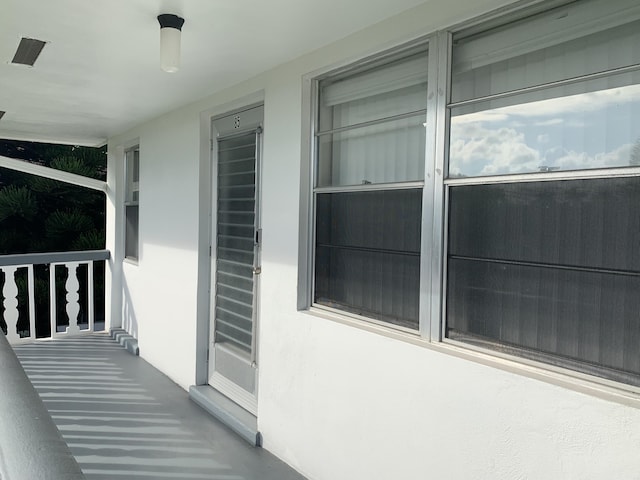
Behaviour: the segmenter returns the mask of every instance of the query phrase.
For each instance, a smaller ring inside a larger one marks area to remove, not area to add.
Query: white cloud
[[[468,125],[461,129],[452,129],[452,134],[450,148],[450,172],[455,175],[492,175],[532,171],[536,171],[540,163],[540,152],[528,146],[525,142],[524,135],[511,128],[488,129],[477,126]]]
[[[552,119],[535,122],[534,123],[535,126],[537,126],[541,127],[559,125],[564,123],[564,119],[560,118],[552,118]]]
[[[593,168],[601,168],[625,166],[630,164],[631,153],[633,146],[632,144],[626,144],[610,152],[605,152],[590,156],[583,152],[578,152],[570,151],[556,160],[555,165],[559,167],[563,170]]]
[[[634,134],[640,122],[640,84],[545,100],[455,116],[451,120],[450,171],[453,175],[493,175],[541,171],[541,167],[565,170],[612,167],[629,165]]]
[[[450,150],[450,173],[455,176],[471,176],[494,175],[534,172],[540,171],[542,166],[560,170],[569,170],[612,167],[629,165],[633,145],[628,143],[608,152],[602,152],[591,155],[587,153],[570,150],[557,146],[541,150],[528,145],[524,134],[512,128],[502,127],[491,128],[478,124],[456,123],[452,124]],[[538,141],[541,147],[548,139],[539,134]]]

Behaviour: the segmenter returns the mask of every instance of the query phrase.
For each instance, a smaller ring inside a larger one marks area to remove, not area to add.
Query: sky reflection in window
[[[489,109],[464,114],[465,107],[454,108],[452,112],[450,140],[449,178],[601,168],[622,167],[640,164],[640,85],[629,85],[619,87]]]

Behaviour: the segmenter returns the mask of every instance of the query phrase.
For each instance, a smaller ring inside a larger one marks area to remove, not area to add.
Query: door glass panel
[[[254,317],[254,286],[253,271],[255,255],[255,191],[256,169],[256,136],[254,132],[245,135],[218,140],[218,165],[216,275],[215,318],[215,342],[230,348],[244,356],[251,355]]]

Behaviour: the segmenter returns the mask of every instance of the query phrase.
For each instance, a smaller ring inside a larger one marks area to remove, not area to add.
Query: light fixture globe
[[[160,54],[161,68],[166,72],[173,73],[178,71],[180,66],[181,34],[181,30],[184,23],[184,19],[176,15],[170,14],[162,14],[157,17],[160,27]]]

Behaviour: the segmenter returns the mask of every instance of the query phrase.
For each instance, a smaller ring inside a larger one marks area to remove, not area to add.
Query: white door
[[[255,415],[257,410],[257,391],[258,367],[256,343],[258,332],[258,301],[260,266],[260,159],[263,113],[263,107],[259,106],[236,112],[213,120],[212,125],[213,150],[212,263],[211,333],[209,374],[209,384]]]

